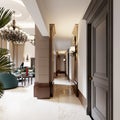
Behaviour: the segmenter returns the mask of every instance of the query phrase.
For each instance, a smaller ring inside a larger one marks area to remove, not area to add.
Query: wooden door
[[[95,120],[112,120],[113,118],[113,86],[113,76],[112,78],[113,70],[113,56],[112,33],[113,35],[112,28],[112,24],[113,26],[112,19],[112,0],[103,0],[99,1],[95,0],[92,0],[92,1],[84,17],[87,21],[87,25],[88,39],[87,43],[88,51],[87,49],[88,59],[88,82],[87,86],[88,90],[87,101],[88,105],[87,106],[87,113]]]
[[[96,120],[106,120],[107,118],[107,110],[108,92],[108,71],[109,67],[108,62],[109,64],[108,57],[108,52],[109,52],[107,48],[108,48],[108,39],[107,35],[108,30],[107,25],[108,22],[106,8],[104,8],[100,14],[95,18],[91,25],[91,31],[92,29],[91,35],[92,33],[91,46],[91,78],[92,76],[91,85],[91,107],[92,117]]]

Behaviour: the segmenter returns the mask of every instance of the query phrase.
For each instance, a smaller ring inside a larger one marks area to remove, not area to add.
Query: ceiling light
[[[22,43],[26,43],[24,42],[28,41],[28,37],[26,33],[21,30],[20,30],[19,26],[16,26],[15,15],[15,11],[13,11],[14,17],[13,22],[12,20],[12,24],[9,25],[5,28],[0,31],[0,37],[5,40],[10,41],[12,41],[14,43],[21,44]]]

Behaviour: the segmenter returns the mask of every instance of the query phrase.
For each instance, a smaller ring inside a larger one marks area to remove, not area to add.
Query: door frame
[[[109,75],[108,91],[108,99],[109,97],[108,104],[109,104],[108,109],[108,120],[113,120],[113,0],[99,0],[101,1],[96,0],[92,0],[83,18],[84,19],[87,21],[87,114],[91,116],[91,81],[89,79],[89,75],[91,72],[91,24],[93,20],[96,16],[97,15],[99,14],[102,8],[106,5],[108,6],[108,20],[109,18],[108,25],[108,35],[109,43],[108,47],[109,51],[109,71],[110,77]]]

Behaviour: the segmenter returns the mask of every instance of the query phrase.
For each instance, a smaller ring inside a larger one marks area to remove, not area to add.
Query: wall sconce
[[[69,50],[69,53],[74,56],[76,56],[77,50],[76,46],[71,46]]]
[[[27,54],[26,59],[27,63],[29,60],[29,56]]]

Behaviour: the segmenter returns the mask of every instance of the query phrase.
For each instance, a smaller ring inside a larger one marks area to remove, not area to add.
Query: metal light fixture
[[[22,44],[26,42],[27,40],[28,42],[28,37],[26,33],[21,30],[20,27],[16,26],[15,15],[15,11],[13,11],[14,18],[12,22],[13,23],[9,25],[5,28],[0,31],[0,35],[1,39],[2,39],[9,41],[13,41],[11,42],[18,44]]]

